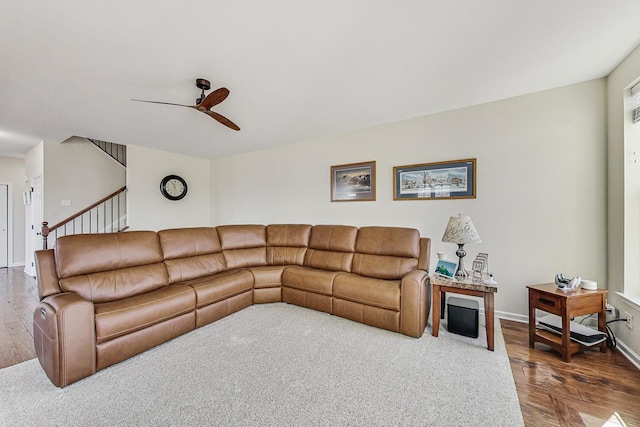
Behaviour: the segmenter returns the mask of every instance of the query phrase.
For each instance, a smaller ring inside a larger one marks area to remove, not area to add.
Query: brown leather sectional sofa
[[[361,227],[330,225],[276,224],[272,225],[229,225],[206,228],[169,229],[157,232],[141,231],[107,234],[72,235],[59,238],[55,249],[36,251],[36,262],[40,302],[34,314],[34,338],[36,353],[47,375],[56,386],[62,387],[194,329],[210,323],[253,304],[277,302],[285,302],[329,313],[414,337],[421,337],[426,326],[430,302],[428,270],[429,264],[430,239],[421,237],[416,229],[389,227]]]

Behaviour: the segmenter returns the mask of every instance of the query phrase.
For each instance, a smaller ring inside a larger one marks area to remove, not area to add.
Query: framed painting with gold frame
[[[348,201],[376,201],[376,161],[368,161],[370,162],[355,163],[331,166],[331,202]]]

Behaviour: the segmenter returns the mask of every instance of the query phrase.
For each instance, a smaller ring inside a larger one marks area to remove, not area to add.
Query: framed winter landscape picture
[[[476,198],[476,158],[468,159],[401,166],[394,167],[394,200],[430,200]]]

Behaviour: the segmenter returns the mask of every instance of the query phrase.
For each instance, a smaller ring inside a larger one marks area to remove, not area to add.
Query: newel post
[[[48,239],[49,231],[48,222],[44,221],[42,225],[41,233],[43,241],[43,249],[48,249]]]

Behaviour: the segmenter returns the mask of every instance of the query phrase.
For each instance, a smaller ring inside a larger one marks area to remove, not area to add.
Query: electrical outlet
[[[626,312],[625,313],[624,312],[625,316],[626,323],[625,323],[627,327],[633,330],[633,316],[630,314]]]

